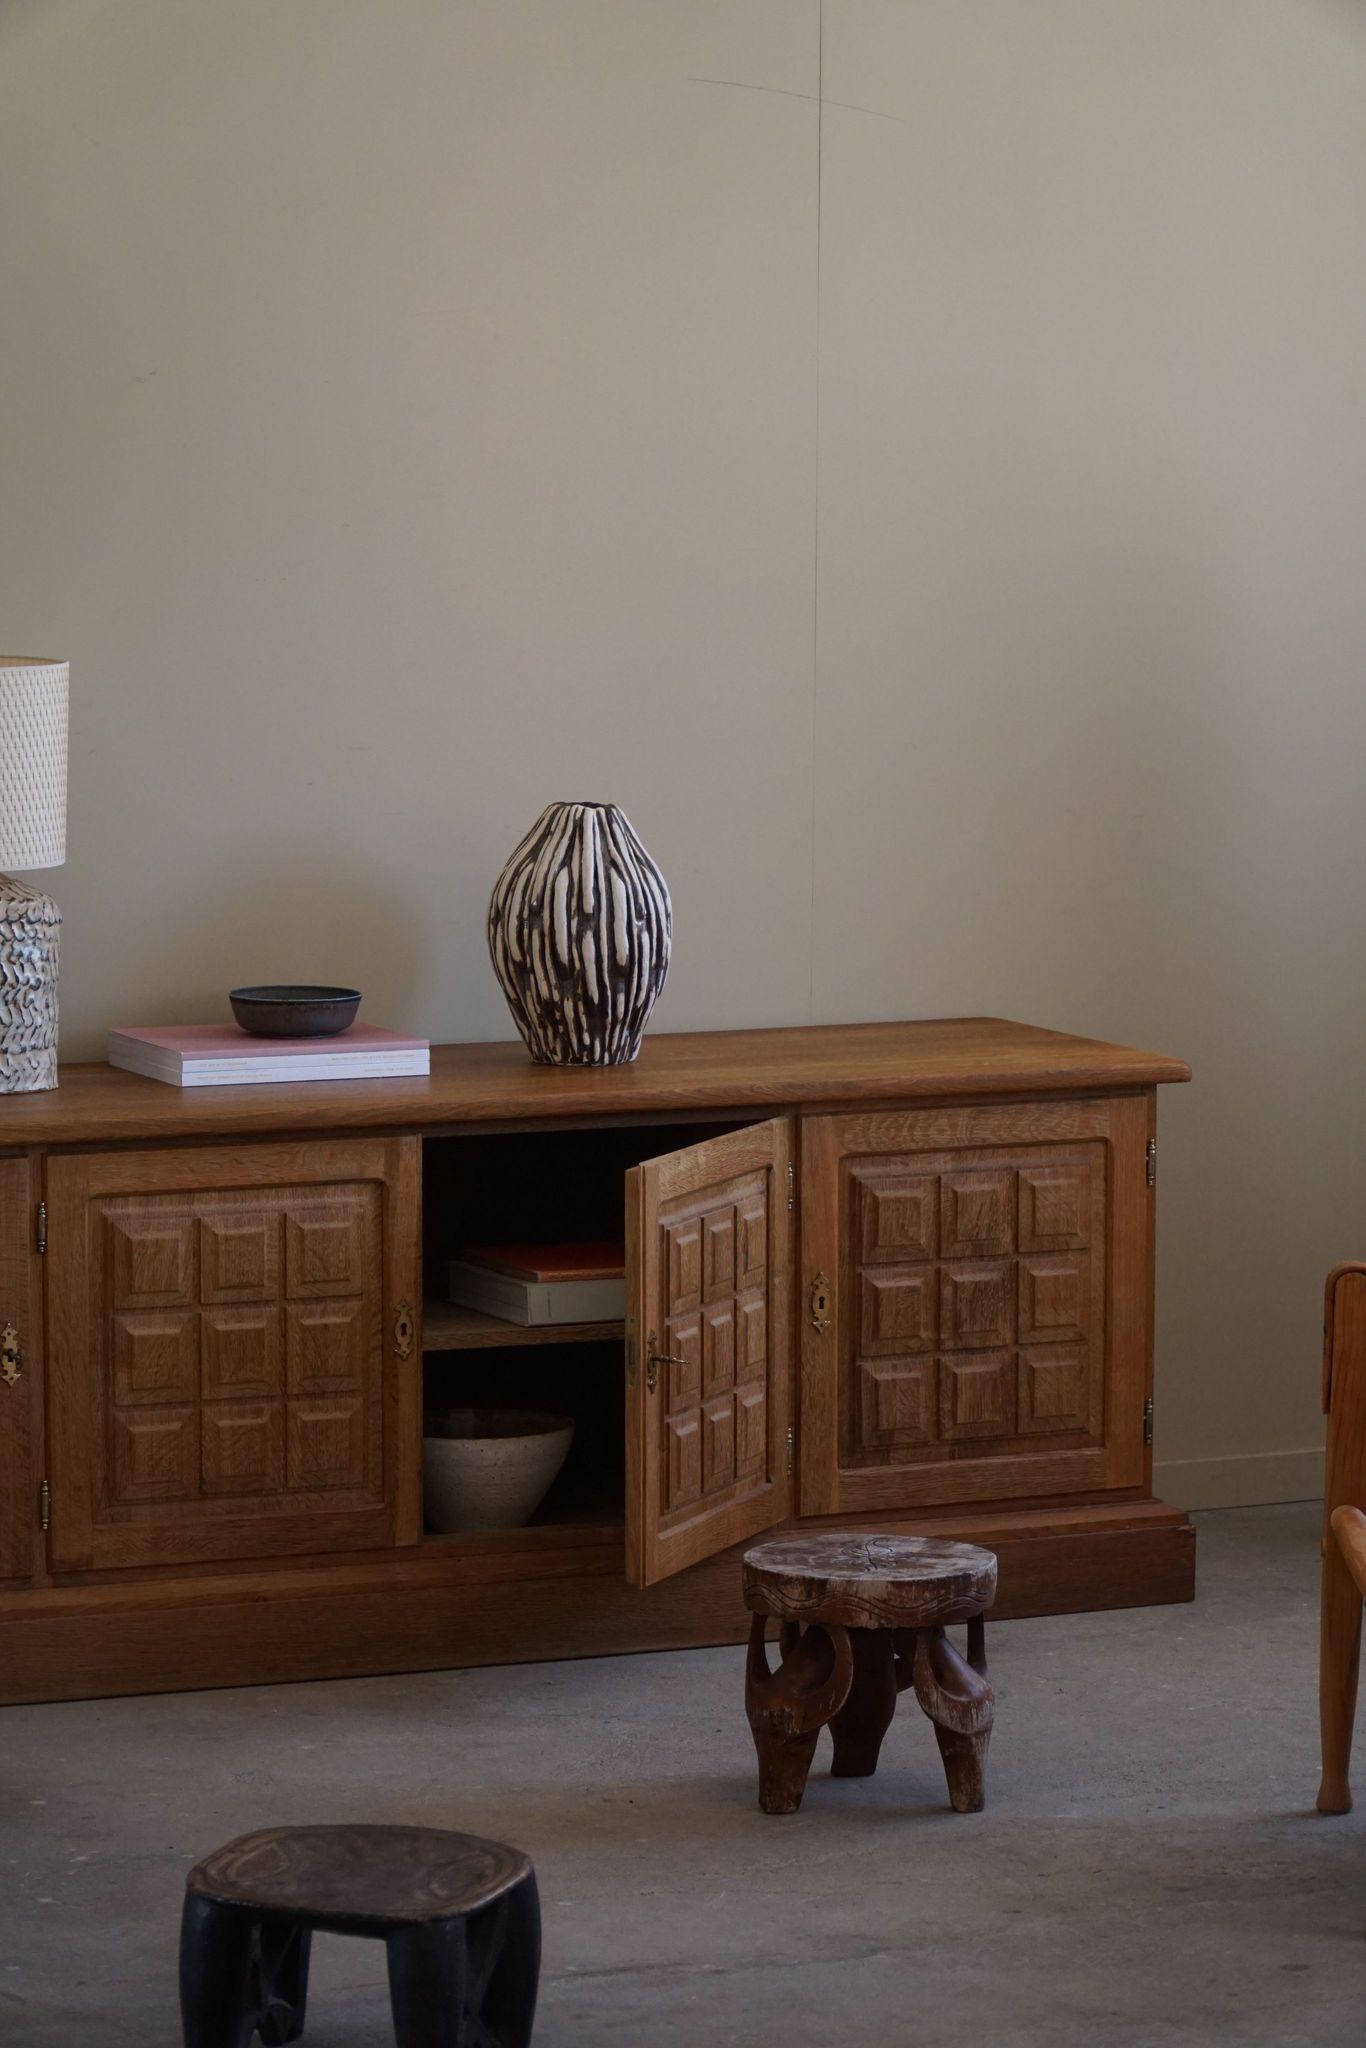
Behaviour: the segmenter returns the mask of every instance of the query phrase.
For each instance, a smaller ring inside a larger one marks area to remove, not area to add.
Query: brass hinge
[[[787,1208],[790,1213],[795,1207],[795,1171],[793,1163],[789,1161],[787,1167],[788,1190],[787,1195]]]
[[[45,1254],[47,1249],[47,1204],[43,1201],[38,1204],[36,1219],[36,1249],[39,1254]]]
[[[39,1490],[39,1519],[41,1529],[45,1532],[49,1530],[51,1519],[51,1489],[48,1481],[44,1478],[41,1482]]]
[[[794,1473],[795,1457],[795,1426],[789,1426],[787,1432],[787,1455],[786,1468],[787,1476],[791,1477]]]
[[[1147,1185],[1151,1187],[1155,1186],[1157,1169],[1156,1163],[1157,1145],[1156,1137],[1152,1137],[1147,1141],[1146,1154],[1146,1173]]]
[[[1143,1413],[1143,1442],[1146,1448],[1153,1444],[1153,1422],[1154,1406],[1153,1397],[1149,1396],[1145,1401]]]

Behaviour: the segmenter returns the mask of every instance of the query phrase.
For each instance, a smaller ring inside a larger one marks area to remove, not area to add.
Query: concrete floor
[[[0,2043],[12,2048],[176,2048],[175,1946],[183,1872],[196,1856],[238,1831],[291,1820],[404,1820],[498,1835],[529,1849],[539,1873],[547,1937],[536,2048],[900,2048],[1098,2048],[1358,2044],[1366,2027],[1366,1809],[1332,1822],[1314,1817],[1317,1510],[1298,1506],[1202,1516],[1196,1605],[1016,1623],[989,1632],[998,1708],[983,1816],[950,1814],[930,1728],[906,1700],[874,1781],[836,1783],[815,1774],[799,1817],[759,1816],[737,1650],[5,1710],[0,1715]],[[380,1946],[319,1939],[308,2040],[320,2048],[376,2048],[390,2039]]]

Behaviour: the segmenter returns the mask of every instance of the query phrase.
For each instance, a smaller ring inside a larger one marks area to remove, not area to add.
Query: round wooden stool
[[[984,1803],[983,1769],[993,1719],[994,1695],[987,1677],[983,1613],[996,1595],[997,1563],[993,1553],[967,1544],[929,1539],[837,1533],[778,1540],[758,1545],[743,1556],[743,1591],[752,1619],[747,1668],[746,1708],[759,1759],[760,1805],[764,1813],[786,1814],[799,1808],[821,1727],[829,1723],[833,1741],[832,1776],[872,1776],[900,1691],[913,1685],[920,1706],[933,1723],[955,1811],[979,1811]],[[765,1626],[770,1616],[780,1623],[781,1661],[776,1673],[769,1668]],[[944,1635],[945,1623],[967,1622],[967,1662]]]
[[[460,1833],[410,1826],[335,1825],[265,1830],[239,1837],[193,1868],[187,1880],[180,1949],[180,1990],[185,2048],[245,2048],[257,2029],[268,2048],[298,2040],[303,2031],[311,1934],[314,1929],[385,1940],[397,2048],[525,2048],[531,2037],[539,1972],[540,1926],[536,1881],[529,1858],[514,1848]]]

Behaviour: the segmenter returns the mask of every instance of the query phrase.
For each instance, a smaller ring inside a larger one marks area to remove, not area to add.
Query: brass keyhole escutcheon
[[[22,1353],[18,1330],[11,1324],[6,1324],[0,1332],[0,1379],[11,1387],[21,1378],[23,1364]]]
[[[823,1272],[818,1272],[812,1284],[810,1299],[810,1320],[812,1327],[821,1333],[830,1326],[832,1293],[831,1282]]]
[[[415,1338],[415,1325],[411,1303],[403,1300],[396,1308],[393,1325],[393,1340],[395,1356],[402,1361],[408,1359],[412,1354]]]

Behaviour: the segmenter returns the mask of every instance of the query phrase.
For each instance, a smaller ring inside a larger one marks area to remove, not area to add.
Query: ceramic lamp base
[[[0,876],[0,1094],[48,1090],[57,1086],[58,966],[59,911],[53,901],[7,876]]]

